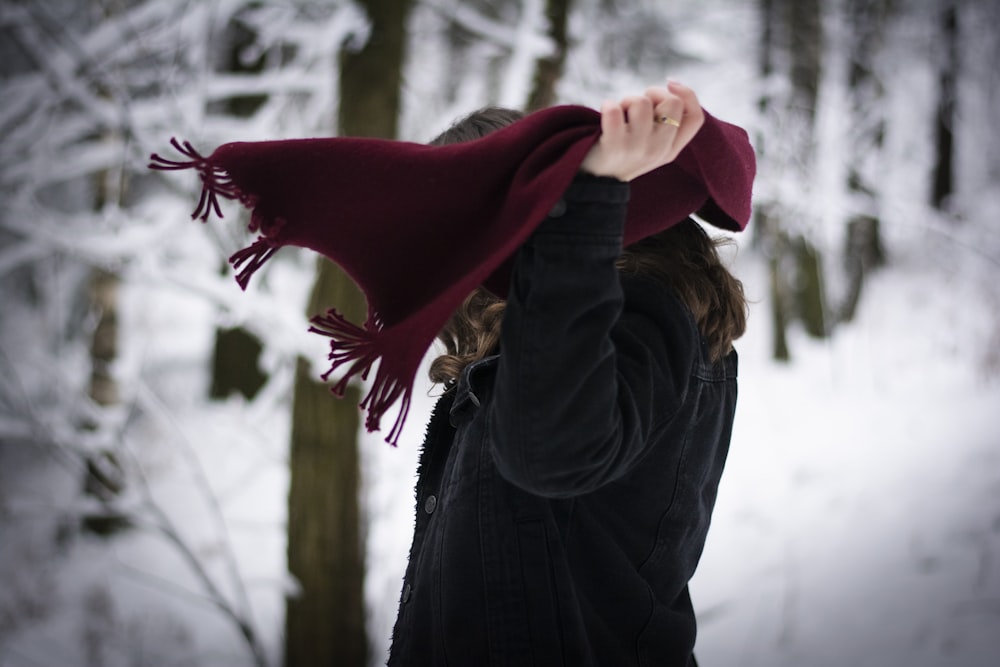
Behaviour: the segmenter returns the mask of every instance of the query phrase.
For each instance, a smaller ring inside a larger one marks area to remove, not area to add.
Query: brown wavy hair
[[[457,380],[466,366],[493,353],[498,347],[502,320],[506,302],[485,289],[480,287],[473,291],[454,313],[438,335],[438,339],[444,346],[445,352],[433,360],[430,366],[429,375],[432,381],[449,385]]]
[[[651,276],[670,286],[691,311],[701,335],[707,340],[711,361],[718,361],[729,353],[733,342],[743,334],[746,326],[747,304],[742,285],[722,264],[718,249],[726,240],[713,240],[695,220],[690,219],[627,247],[617,263],[621,271]],[[505,301],[482,288],[476,288],[451,317],[437,337],[446,350],[431,363],[429,374],[432,381],[449,385],[455,382],[468,364],[494,353],[498,346]],[[471,113],[431,141],[430,145],[443,145],[474,140],[520,119],[525,114],[511,109],[491,107]]]
[[[733,342],[745,333],[748,307],[742,283],[723,265],[718,249],[731,242],[726,238],[711,238],[697,221],[689,218],[680,223],[625,248],[618,262],[619,270],[654,277],[672,288],[691,312],[700,333],[706,340],[711,362],[719,361],[731,351]]]

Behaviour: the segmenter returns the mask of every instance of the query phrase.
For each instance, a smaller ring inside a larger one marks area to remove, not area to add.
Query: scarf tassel
[[[309,331],[331,338],[331,350],[328,356],[332,366],[321,376],[325,382],[336,371],[346,364],[351,364],[330,391],[342,398],[350,381],[355,376],[366,381],[374,363],[382,357],[381,342],[382,323],[374,312],[370,312],[364,328],[349,322],[341,313],[331,308],[325,315],[317,315],[311,319],[312,326]],[[381,418],[391,405],[401,399],[400,411],[386,440],[395,447],[410,407],[412,388],[389,369],[383,360],[375,374],[371,388],[359,406],[367,411],[365,426],[369,432],[379,430]]]
[[[253,244],[238,251],[229,257],[229,263],[240,272],[235,277],[242,290],[246,290],[250,279],[276,252],[280,244],[272,237],[261,235]]]
[[[171,138],[170,143],[180,153],[190,159],[186,160],[169,160],[155,153],[150,156],[149,168],[162,171],[174,171],[188,169],[197,169],[202,182],[202,191],[197,205],[191,217],[206,222],[210,213],[214,212],[219,219],[223,217],[218,197],[223,197],[227,199],[242,199],[238,188],[224,170],[212,164],[210,160],[202,155],[187,141],[181,143],[175,138]]]

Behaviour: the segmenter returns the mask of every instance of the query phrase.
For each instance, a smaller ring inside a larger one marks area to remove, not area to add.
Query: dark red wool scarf
[[[252,274],[284,244],[313,249],[340,265],[365,293],[370,313],[363,327],[349,322],[333,308],[313,318],[311,331],[331,337],[330,367],[323,379],[343,366],[343,374],[331,390],[341,396],[352,376],[366,378],[374,363],[380,361],[370,390],[360,406],[368,411],[366,428],[377,431],[384,411],[401,399],[400,413],[386,440],[395,444],[409,408],[413,382],[420,362],[454,309],[479,284],[502,296],[506,294],[512,260],[517,250],[558,201],[600,133],[600,114],[584,107],[562,106],[540,111],[476,141],[440,146],[366,138],[329,138],[227,143],[205,158],[187,143],[170,142],[186,159],[175,161],[152,154],[150,168],[162,170],[197,169],[202,181],[202,195],[192,216],[205,222],[211,212],[222,218],[218,198],[237,199],[253,211],[249,230],[260,233],[256,241],[230,258],[244,290]],[[745,131],[706,114],[705,125],[676,161],[633,181],[624,238],[626,245],[676,224],[694,212],[720,228],[739,231],[748,224],[755,159]]]

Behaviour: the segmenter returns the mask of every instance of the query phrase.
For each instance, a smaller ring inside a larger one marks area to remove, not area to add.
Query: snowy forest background
[[[556,102],[596,105],[673,77],[693,87],[713,114],[749,128],[760,157],[753,229],[740,236],[731,262],[753,301],[749,333],[741,342],[741,406],[709,542],[692,590],[700,627],[697,651],[701,665],[983,667],[1000,664],[1000,354],[1000,135],[996,130],[1000,100],[1000,9],[990,0],[703,0],[693,3],[664,0],[296,0],[10,0],[0,9],[0,666],[127,665],[376,665],[384,662],[409,543],[416,455],[435,390],[423,379],[398,449],[358,430],[354,405],[344,412],[316,381],[327,355],[323,339],[307,333],[307,316],[352,297],[339,277],[307,254],[284,248],[241,294],[224,259],[248,240],[240,210],[228,206],[224,223],[190,222],[198,185],[191,173],[149,173],[147,159],[176,135],[205,150],[228,141],[361,133],[425,142],[463,113],[489,103],[534,108]]]

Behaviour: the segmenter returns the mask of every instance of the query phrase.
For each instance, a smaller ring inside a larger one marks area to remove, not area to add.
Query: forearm
[[[606,483],[639,450],[643,418],[635,414],[633,401],[620,401],[619,352],[611,334],[622,313],[623,297],[616,261],[621,252],[621,233],[629,187],[612,179],[578,179],[564,195],[565,212],[544,222],[520,252],[515,267],[503,326],[493,419],[495,457],[502,472],[514,483],[542,495],[573,495]]]

